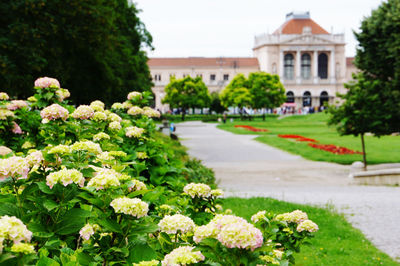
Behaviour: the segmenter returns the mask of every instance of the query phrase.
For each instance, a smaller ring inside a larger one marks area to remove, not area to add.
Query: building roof
[[[302,34],[303,32],[304,27],[308,27],[311,28],[311,33],[314,34],[329,34],[329,32],[328,32],[310,18],[303,19],[297,18],[294,18],[287,20],[283,25],[276,30],[273,34]]]
[[[177,58],[149,58],[148,63],[149,67],[222,67],[235,67],[239,68],[244,67],[254,67],[258,68],[259,66],[258,59],[253,57],[193,57],[181,58],[175,57]]]
[[[355,57],[346,57],[346,66],[354,66],[354,63]]]

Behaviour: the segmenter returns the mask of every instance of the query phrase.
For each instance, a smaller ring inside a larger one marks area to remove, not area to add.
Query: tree
[[[182,79],[177,79],[173,76],[172,76],[169,84],[165,88],[166,95],[162,101],[164,103],[168,103],[170,106],[170,108],[182,108],[182,119],[183,121],[187,110],[190,108],[203,108],[209,106],[211,100],[210,97],[207,86],[206,86],[201,77],[191,78],[193,77],[188,76]]]
[[[89,0],[85,1],[75,0],[66,1],[24,0],[13,0],[0,4],[0,66],[0,87],[5,90],[11,95],[19,97],[26,97],[32,95],[32,89],[34,80],[39,77],[46,76],[57,78],[63,86],[71,91],[72,99],[75,103],[86,103],[99,98],[107,103],[123,100],[127,92],[134,90],[146,91],[151,89],[152,84],[146,54],[140,49],[144,46],[151,46],[151,37],[137,15],[138,11],[134,4],[130,4],[125,0]]]
[[[382,3],[377,9],[372,11],[371,15],[362,21],[359,33],[354,33],[359,43],[355,60],[355,64],[359,70],[363,73],[363,78],[369,82],[374,84],[374,91],[370,87],[369,92],[377,96],[380,100],[374,108],[376,112],[380,112],[379,119],[383,119],[380,122],[386,134],[400,131],[400,22],[399,18],[400,14],[400,6],[398,0],[390,0]]]
[[[213,111],[217,113],[217,114],[221,114],[228,109],[225,107],[221,104],[221,100],[219,95],[218,92],[212,92],[210,96],[211,96],[210,111]]]
[[[348,89],[347,94],[339,96],[344,100],[342,105],[336,108],[332,106],[328,111],[332,114],[328,123],[337,125],[338,132],[343,135],[360,135],[362,144],[364,167],[366,169],[367,163],[364,136],[366,132],[371,132],[377,137],[400,131],[400,21],[398,18],[400,15],[400,8],[399,1],[390,0],[383,3],[380,7],[372,12],[371,16],[366,18],[362,21],[359,33],[354,33],[359,42],[355,62],[360,72],[352,77],[356,80],[344,86]]]
[[[253,103],[252,107],[257,109],[266,108],[272,108],[277,107],[284,103],[286,99],[285,90],[282,83],[281,83],[278,75],[272,75],[268,73],[264,72],[255,72],[249,74],[248,80],[247,84],[251,94],[253,95]]]
[[[380,87],[380,81],[376,80],[370,80],[365,78],[361,72],[356,75],[354,75],[355,81],[345,84],[345,87],[349,89],[347,93],[339,96],[345,101],[338,107],[331,106],[328,111],[331,115],[328,123],[332,125],[336,125],[338,132],[342,135],[352,135],[356,136],[360,135],[362,147],[364,167],[366,170],[367,164],[366,153],[364,135],[368,132],[372,132],[377,136],[385,135],[388,131],[387,124],[384,122],[386,114],[380,111],[375,107],[380,105],[382,98],[373,92]]]
[[[237,74],[221,93],[221,100],[223,105],[227,107],[231,106],[240,107],[238,108],[249,107],[258,109],[265,108],[273,108],[281,105],[285,100],[285,90],[277,75],[273,75],[263,72],[254,72],[249,74],[248,79],[242,74]]]

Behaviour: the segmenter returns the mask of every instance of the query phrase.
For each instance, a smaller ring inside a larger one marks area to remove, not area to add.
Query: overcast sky
[[[346,56],[354,56],[355,52],[356,41],[352,34],[352,30],[358,31],[362,19],[371,14],[371,10],[376,8],[384,1],[380,0],[245,0],[133,0],[142,11],[139,16],[153,37],[153,45],[155,49],[147,54],[151,57],[177,57],[200,56],[211,57],[228,56],[236,56],[240,57],[253,56],[252,50],[255,35],[272,32],[284,23],[286,14],[293,11],[310,11],[312,19],[329,32],[338,33],[345,33],[346,51]]]

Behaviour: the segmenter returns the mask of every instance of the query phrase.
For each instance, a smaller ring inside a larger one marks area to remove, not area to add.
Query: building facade
[[[186,75],[197,76],[202,76],[210,91],[221,91],[237,73],[248,75],[250,72],[263,71],[273,74],[278,74],[286,90],[287,101],[286,106],[292,106],[297,108],[322,106],[326,102],[333,103],[336,93],[345,93],[343,84],[351,79],[351,73],[356,71],[352,58],[345,58],[345,45],[344,34],[333,34],[328,32],[311,19],[309,12],[303,13],[290,13],[286,15],[286,20],[281,27],[271,34],[263,34],[255,37],[253,52],[255,58],[203,58],[199,57],[179,58],[152,58],[148,61],[155,86],[153,90],[156,96],[156,107],[165,112],[168,107],[160,103],[164,95],[164,88],[169,82],[169,77],[173,75],[179,79]]]

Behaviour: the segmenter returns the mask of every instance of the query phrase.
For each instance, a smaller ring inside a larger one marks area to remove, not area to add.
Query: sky
[[[153,37],[153,45],[155,49],[151,51],[147,49],[149,57],[187,57],[191,56],[198,57],[249,57],[253,56],[252,50],[255,36],[265,33],[271,33],[284,23],[286,14],[295,11],[309,11],[312,19],[329,32],[345,34],[346,46],[346,56],[354,56],[356,51],[356,41],[353,35],[353,30],[358,31],[363,18],[370,15],[372,10],[377,8],[384,0],[245,0],[133,0],[140,11],[139,17]]]

